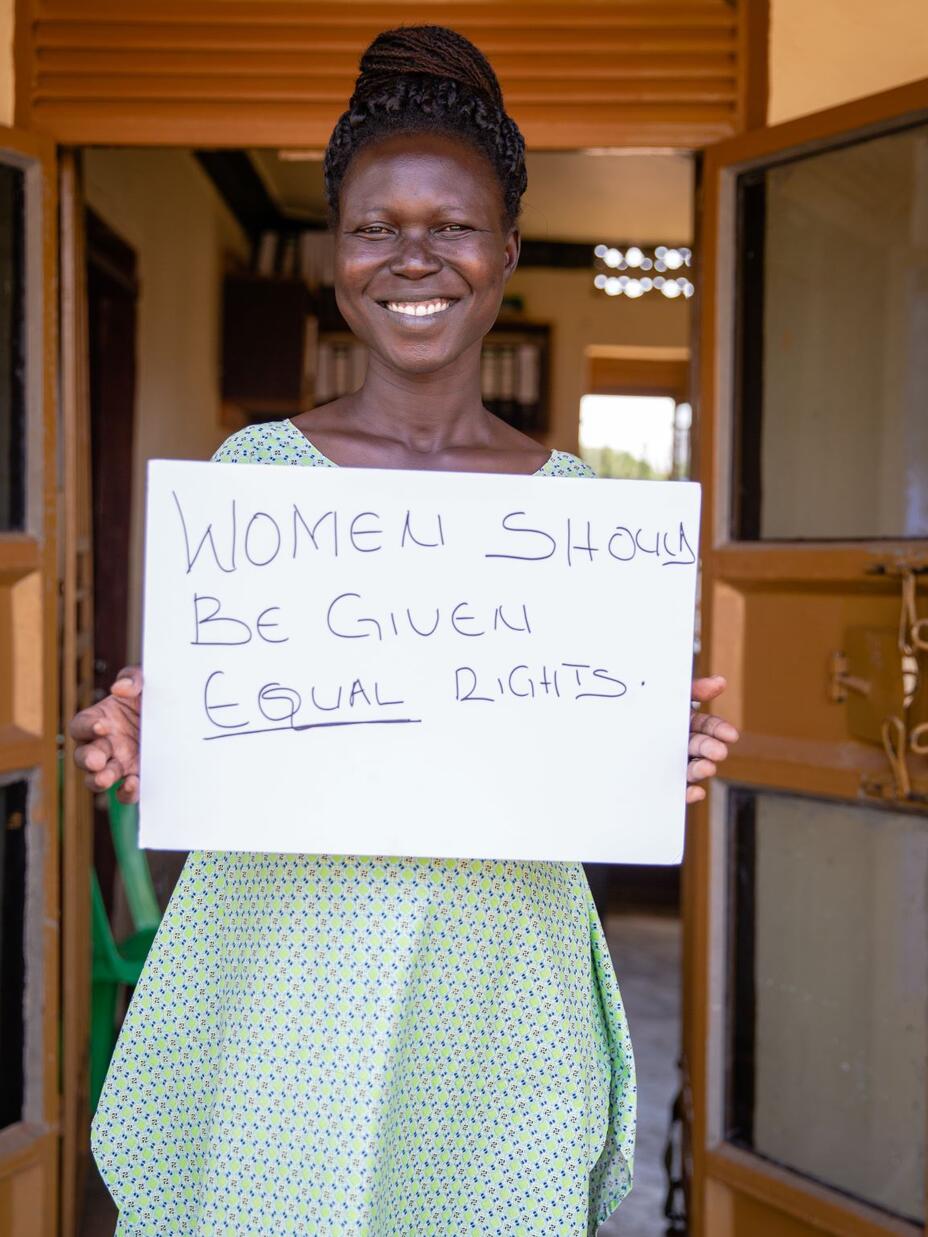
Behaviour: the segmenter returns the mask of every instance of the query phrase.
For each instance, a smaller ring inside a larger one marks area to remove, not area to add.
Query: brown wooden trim
[[[14,1140],[0,1146],[0,1160],[4,1157],[4,1146],[11,1146],[12,1167],[6,1171],[0,1170],[0,1223],[9,1219],[12,1227],[3,1230],[13,1237],[49,1237],[55,1231],[57,1182],[57,1138],[54,1131],[41,1132],[37,1127],[24,1124],[3,1132],[14,1134]]]
[[[192,79],[187,75],[147,74],[140,79],[131,73],[110,73],[100,81],[93,74],[70,73],[56,74],[46,93],[43,75],[39,75],[33,99],[40,106],[48,97],[56,101],[93,101],[124,100],[129,94],[137,101],[168,99],[191,102],[223,102],[240,92],[240,75],[211,74]],[[722,77],[662,77],[651,82],[581,78],[559,82],[558,90],[565,107],[577,105],[718,105],[722,120],[733,89],[730,79]],[[340,109],[345,103],[344,82],[334,78],[329,85],[296,74],[252,73],[249,79],[249,97],[254,103],[283,102],[294,104],[324,102]],[[527,105],[545,104],[552,90],[549,78],[525,78],[507,94],[507,104],[515,111]]]
[[[725,604],[738,591],[730,586],[807,590],[811,603],[817,587],[840,585],[854,589],[886,589],[886,578],[873,573],[880,564],[928,560],[927,542],[730,543],[718,515],[727,508],[730,483],[731,377],[731,189],[736,171],[822,148],[843,140],[894,128],[928,114],[927,80],[771,128],[747,131],[706,151],[703,169],[699,258],[698,353],[701,360],[695,419],[700,428],[699,475],[703,483],[703,634],[701,670],[708,673],[710,651],[736,644],[743,632],[744,608]],[[778,1211],[821,1231],[864,1237],[922,1231],[728,1146],[715,1147],[708,1123],[721,1085],[718,1010],[711,947],[726,893],[713,866],[713,839],[720,835],[707,805],[697,805],[688,828],[685,891],[684,1027],[688,1077],[693,1093],[694,1193],[690,1223],[693,1237],[732,1237],[735,1210],[707,1211],[734,1188],[769,1206],[772,1227]],[[890,806],[860,795],[861,778],[871,770],[886,773],[879,748],[849,742],[816,742],[747,732],[724,766],[725,778],[748,784]],[[716,805],[726,789],[723,784],[712,787],[708,803]],[[751,704],[739,699],[736,706],[742,714]]]
[[[15,578],[37,569],[41,560],[41,547],[36,539],[26,534],[2,534],[0,538],[0,575]]]
[[[706,1231],[706,1153],[709,1103],[710,1017],[711,984],[710,943],[711,931],[712,809],[723,791],[713,786],[706,800],[688,809],[683,867],[683,916],[684,932],[682,986],[684,1077],[689,1098],[687,1131],[691,1160],[688,1205],[688,1223],[692,1237],[717,1237]],[[691,343],[699,383],[693,388],[696,474],[702,484],[701,542],[702,576],[701,652],[697,660],[698,673],[708,674],[713,622],[711,557],[715,519],[715,459],[717,424],[715,405],[716,312],[714,281],[718,249],[718,197],[708,177],[704,159],[700,160],[696,204],[699,244],[696,250],[697,293],[693,319],[695,329]]]
[[[62,1080],[60,1237],[69,1237],[79,1226],[89,1142],[89,1061],[91,972],[90,875],[93,865],[93,811],[91,797],[73,761],[74,743],[66,729],[68,718],[92,701],[93,673],[93,593],[90,515],[90,435],[86,277],[87,266],[85,213],[79,157],[73,150],[61,151],[60,267],[62,491],[60,496],[62,529],[62,647],[61,670],[63,749],[62,792],[62,1039]],[[91,229],[102,255],[113,242],[107,233]]]
[[[18,116],[69,143],[177,144],[197,146],[324,145],[349,92],[362,46],[381,29],[400,22],[435,21],[434,5],[421,0],[367,3],[258,0],[138,0],[131,5],[100,0],[19,0],[23,58]],[[495,63],[511,109],[531,146],[565,149],[594,145],[655,145],[688,150],[733,134],[749,111],[748,92],[754,68],[741,63],[752,47],[751,0],[713,0],[589,3],[541,0],[528,11],[524,3],[461,0],[442,6],[441,20],[474,38]]]
[[[717,1180],[774,1208],[835,1237],[921,1237],[924,1228],[894,1218],[883,1212],[835,1192],[807,1178],[727,1144],[722,1144],[707,1151],[707,1168]]]
[[[604,29],[634,29],[645,23],[649,27],[675,27],[728,28],[732,23],[731,5],[721,0],[685,0],[660,5],[644,2],[614,4],[612,0],[564,5],[562,0],[534,0],[530,14],[542,16],[545,23],[566,28],[594,23]],[[118,20],[143,26],[151,21],[152,9],[141,4],[126,6],[122,0],[88,0],[77,6],[70,0],[42,0],[38,8],[44,18],[77,22]],[[442,5],[442,20],[447,24],[474,24],[478,13],[480,26],[485,29],[521,28],[527,17],[524,0],[506,0],[489,4],[484,0],[450,0]],[[254,20],[252,12],[238,0],[162,0],[156,10],[171,23],[186,24],[201,22],[205,13],[212,20],[230,25],[250,25]],[[332,25],[332,3],[306,4],[298,8],[289,0],[260,0],[260,20],[269,25],[314,29]],[[379,27],[401,8],[412,10],[423,6],[412,1],[405,6],[383,0],[353,0],[349,4],[337,5],[339,25],[346,27]]]
[[[637,394],[648,395],[667,394],[672,396],[679,402],[687,398],[689,361],[608,356],[594,353],[588,356],[586,391],[593,394]]]
[[[764,126],[767,119],[769,87],[768,77],[770,8],[769,0],[750,0],[740,8],[738,64],[739,80],[738,98],[739,102],[739,130],[751,130]]]
[[[766,789],[847,800],[856,803],[869,803],[875,806],[892,807],[898,806],[861,795],[861,785],[865,776],[875,779],[886,775],[886,763],[881,749],[860,744],[792,739],[779,736],[763,736],[742,731],[741,739],[726,762],[723,773],[724,780]],[[918,779],[918,767],[913,756],[909,758],[913,781]]]
[[[886,576],[880,572],[884,565],[905,562],[917,567],[928,567],[928,540],[887,541],[853,543],[805,542],[775,542],[733,543],[714,547],[715,573],[719,579],[734,583],[761,584],[766,582],[827,583],[849,582],[862,585],[885,586]],[[919,586],[928,589],[928,577]]]
[[[20,127],[28,125],[32,102],[33,75],[35,71],[36,50],[33,40],[33,14],[34,0],[14,0],[13,29],[14,123]]]
[[[36,882],[28,926],[28,973],[24,1008],[30,1047],[25,1063],[26,1085],[20,1139],[0,1140],[0,1175],[5,1175],[0,1209],[11,1218],[12,1230],[51,1236],[56,1220],[57,1172],[59,956],[58,821],[56,738],[58,725],[56,660],[57,640],[56,473],[57,309],[56,298],[57,230],[54,144],[42,135],[13,128],[1,128],[0,148],[25,171],[28,197],[26,237],[27,350],[26,355],[27,458],[30,490],[26,514],[32,537],[3,537],[0,557],[16,573],[35,578],[34,610],[24,651],[11,650],[18,659],[31,655],[25,672],[33,687],[26,712],[36,731],[13,726],[0,729],[0,770],[30,775],[30,878]],[[22,1148],[32,1138],[32,1152]],[[23,637],[14,630],[14,642]]]
[[[684,1093],[686,1097],[686,1140],[690,1155],[691,1170],[688,1179],[688,1224],[691,1237],[704,1237],[705,1148],[707,1117],[707,1090],[706,1083],[708,1052],[709,909],[708,905],[710,860],[709,804],[708,800],[688,808],[681,878],[681,905],[684,928],[682,958],[682,1005]],[[717,795],[719,790],[713,787],[712,794]]]
[[[59,1113],[59,935],[60,913],[58,830],[58,789],[56,740],[59,719],[57,674],[51,672],[58,646],[57,521],[56,489],[58,304],[56,299],[58,234],[56,156],[54,142],[37,136],[33,147],[41,163],[43,183],[42,217],[42,301],[43,335],[42,398],[44,409],[44,501],[42,541],[43,622],[43,744],[41,796],[37,798],[31,821],[33,827],[42,827],[46,846],[44,972],[44,1117],[49,1125],[56,1125]]]
[[[43,739],[34,734],[15,725],[0,727],[0,773],[5,774],[29,769],[41,764],[43,752]]]
[[[69,102],[54,105],[35,104],[31,122],[64,144],[79,145],[179,146],[324,148],[337,116],[330,105],[261,102],[260,106],[239,100],[191,103],[186,100],[161,100],[129,107],[125,100]],[[674,150],[690,150],[722,140],[733,131],[730,118],[721,107],[690,107],[686,118],[675,117],[668,108],[579,105],[574,107],[533,104],[520,109],[517,117],[529,148],[567,151],[590,146],[613,147],[655,146]]]
[[[643,53],[621,64],[621,79],[629,81],[678,77],[690,79],[717,78],[735,79],[731,52],[702,53],[697,60],[687,52]],[[306,53],[282,47],[263,51],[259,59],[248,49],[214,49],[200,70],[202,76],[219,75],[251,76],[274,72],[306,76]],[[589,49],[582,61],[566,59],[557,51],[537,51],[531,58],[531,75],[535,78],[556,78],[563,82],[597,80],[608,83],[615,81],[617,73],[615,53]],[[98,73],[112,68],[112,53],[104,48],[52,47],[38,48],[35,67],[40,76],[61,73]],[[121,70],[138,76],[186,74],[191,68],[190,50],[165,48],[154,50],[126,47],[120,53]],[[334,79],[350,79],[357,70],[356,51],[332,51],[314,74],[321,84]],[[521,53],[502,51],[493,56],[494,67],[502,77],[516,81],[525,70],[525,58]]]
[[[852,139],[924,120],[928,115],[928,77],[911,83],[829,109],[790,120],[774,126],[743,132],[706,150],[705,176],[708,183],[723,170],[730,171],[755,164],[775,155],[785,157],[811,152],[840,138]]]
[[[19,1122],[0,1131],[0,1180],[17,1173],[37,1158],[37,1150],[47,1138],[48,1132],[44,1127],[27,1122]]]

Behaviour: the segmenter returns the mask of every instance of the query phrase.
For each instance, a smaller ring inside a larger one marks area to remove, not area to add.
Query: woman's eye
[[[467,225],[457,223],[444,225],[438,229],[439,232],[448,233],[453,235],[465,232],[469,230]]]
[[[367,225],[367,226],[357,229],[357,233],[361,235],[374,236],[389,235],[389,229],[383,225]]]

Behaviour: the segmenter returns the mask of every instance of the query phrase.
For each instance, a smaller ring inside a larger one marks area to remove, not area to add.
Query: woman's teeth
[[[453,302],[448,299],[438,299],[430,301],[404,302],[389,301],[385,304],[389,310],[409,316],[429,316],[449,308]]]

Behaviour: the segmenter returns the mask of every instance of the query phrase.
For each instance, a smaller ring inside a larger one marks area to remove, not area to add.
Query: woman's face
[[[504,226],[502,192],[487,158],[467,144],[442,135],[418,134],[392,137],[370,144],[356,155],[343,182],[335,250],[335,284],[338,306],[355,335],[392,368],[406,373],[433,373],[449,365],[484,337],[497,317],[505,284],[516,266],[519,249],[518,232]]]

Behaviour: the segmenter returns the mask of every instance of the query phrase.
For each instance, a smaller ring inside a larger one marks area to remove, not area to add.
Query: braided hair
[[[341,186],[354,154],[372,141],[396,134],[440,132],[470,143],[487,157],[499,180],[507,225],[515,225],[527,182],[524,139],[517,125],[505,111],[500,84],[488,60],[470,40],[450,29],[433,25],[400,27],[380,33],[362,55],[359,73],[349,105],[336,124],[325,152],[324,169],[327,203],[337,219]]]

